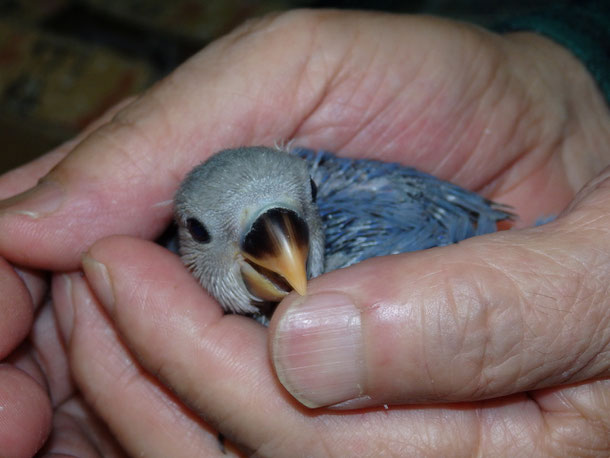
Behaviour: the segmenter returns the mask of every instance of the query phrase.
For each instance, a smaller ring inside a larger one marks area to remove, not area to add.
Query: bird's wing
[[[492,202],[475,193],[412,168],[393,163],[388,163],[372,160],[339,158],[327,152],[295,148],[294,153],[304,158],[308,163],[311,175],[318,188],[317,204],[323,221],[326,243],[326,271],[348,266],[371,257],[413,251],[451,244],[470,237],[496,231],[498,221],[512,219],[510,207]]]

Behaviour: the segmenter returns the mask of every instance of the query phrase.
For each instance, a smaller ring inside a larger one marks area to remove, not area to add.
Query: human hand
[[[21,367],[18,355],[24,351],[19,346],[30,332],[35,309],[40,307],[45,293],[44,282],[37,274],[24,270],[18,271],[12,268],[7,262],[0,258],[0,290],[2,294],[0,298],[0,457],[31,457],[43,444],[50,430],[51,420],[51,405],[44,384],[40,384]]]
[[[568,323],[565,310],[550,307],[535,311],[535,316],[510,313],[502,302],[487,312],[490,320],[481,324],[482,305],[452,320],[444,334],[439,327],[448,325],[439,317],[443,304],[432,304],[430,326],[425,320],[428,305],[402,298],[406,305],[383,304],[362,309],[358,318],[344,304],[334,301],[336,309],[317,315],[323,307],[293,303],[273,318],[271,331],[275,353],[285,351],[283,363],[288,360],[305,390],[296,393],[300,399],[341,396],[361,382],[366,394],[335,408],[352,410],[304,409],[280,387],[270,370],[266,330],[248,318],[224,315],[173,254],[152,243],[119,235],[94,244],[84,262],[86,275],[105,311],[80,277],[56,285],[54,294],[65,316],[74,317],[64,331],[74,350],[71,363],[80,386],[113,430],[123,432],[122,442],[128,451],[164,454],[220,453],[204,427],[193,429],[164,419],[182,416],[182,406],[163,402],[165,386],[250,454],[281,457],[298,451],[308,456],[378,455],[382,454],[451,456],[538,454],[561,455],[604,455],[608,449],[608,380],[593,380],[605,376],[602,324],[586,343],[580,333],[598,324],[598,314]],[[314,280],[312,299],[328,288],[341,299],[335,288],[350,275],[348,269]],[[575,211],[582,212],[588,204],[599,202],[601,189],[593,187]],[[164,423],[163,434],[128,426],[136,422]],[[568,336],[554,332],[537,333],[533,326],[553,328],[560,319]],[[588,381],[544,389],[563,377]],[[412,274],[427,290],[429,270]],[[578,347],[576,355],[559,344],[563,337]],[[460,319],[471,319],[468,335],[461,335]],[[413,404],[363,409],[383,401],[394,404]],[[500,249],[505,239],[487,241]],[[436,345],[441,351],[426,351],[426,344]],[[358,331],[372,341],[359,343]],[[366,285],[361,285],[362,300],[367,300]],[[515,327],[515,315],[524,322],[520,328]],[[459,338],[467,351],[453,344]],[[139,364],[147,371],[137,377]],[[362,358],[349,358],[360,349]],[[578,357],[585,357],[588,364],[583,367]],[[427,261],[423,255],[412,262]],[[536,314],[544,311],[544,322]]]
[[[54,357],[48,349],[58,349],[52,343],[52,313],[49,304],[45,305],[48,288],[48,282],[45,274],[28,268],[12,266],[0,257],[0,457],[30,457],[42,446],[51,430],[53,418],[53,402],[49,390],[58,385],[52,382],[61,371],[50,370],[60,365],[45,366],[48,361],[40,355]],[[62,155],[62,147],[42,158],[23,167],[0,176],[0,198],[6,198],[23,191],[36,184],[37,179],[47,173]]]
[[[37,309],[35,319],[27,340],[7,358],[11,366],[11,371],[4,370],[0,388],[3,392],[15,395],[3,404],[0,443],[0,456],[10,458],[30,457],[35,456],[78,457],[101,456],[112,458],[126,456],[105,426],[83,400],[72,382],[63,343],[61,340],[51,301],[46,300]]]
[[[540,216],[561,211],[575,193],[608,162],[603,153],[606,109],[588,73],[567,51],[533,34],[515,34],[501,37],[467,25],[435,19],[329,11],[325,12],[296,12],[251,22],[202,51],[150,91],[97,124],[100,128],[61,151],[69,154],[43,180],[43,184],[29,194],[2,203],[0,218],[0,251],[13,262],[65,271],[79,267],[81,254],[98,238],[120,232],[152,239],[164,229],[171,217],[171,197],[185,173],[215,151],[233,145],[268,144],[292,138],[296,144],[343,153],[405,163],[516,206],[524,226]]]
[[[60,340],[52,305],[48,299],[49,274],[28,268],[12,266],[0,257],[0,379],[0,457],[31,457],[44,445],[44,453],[64,454],[72,456],[87,456],[94,451],[102,452],[106,456],[122,456],[122,452],[93,413],[79,397],[72,384],[63,345]],[[121,106],[117,106],[73,140],[62,145],[40,159],[0,176],[0,197],[8,198],[31,187],[68,153],[73,146],[102,123],[107,121]]]
[[[54,332],[54,318],[49,304],[45,304],[49,287],[49,275],[41,271],[21,266],[13,265],[0,257],[0,351],[0,456],[14,457],[31,456],[43,445],[57,418],[62,416],[66,406],[71,405],[68,409],[84,411],[79,402],[67,398],[71,388],[68,380],[64,375],[68,373],[65,356]],[[36,185],[39,178],[44,176],[67,155],[70,150],[91,132],[110,120],[126,101],[112,108],[75,138],[67,142],[40,158],[0,176],[0,198],[5,199],[0,206],[10,206],[14,201],[12,197]],[[29,264],[27,260],[29,254],[25,253],[25,264]],[[90,416],[81,414],[81,419]],[[31,234],[36,241],[37,234]],[[31,247],[37,249],[35,243]]]
[[[185,171],[216,149],[241,144],[271,143],[279,138],[295,138],[297,144],[405,162],[470,188],[482,189],[495,200],[515,205],[524,227],[541,215],[560,212],[586,181],[606,164],[607,114],[602,100],[584,69],[565,51],[542,38],[527,34],[498,37],[468,26],[430,19],[329,12],[321,13],[294,13],[248,25],[208,48],[76,148],[50,175],[62,200],[51,213],[48,199],[37,219],[10,211],[0,218],[0,249],[13,261],[41,267],[61,269],[77,267],[80,254],[98,237],[118,232],[153,238],[170,218],[169,198]],[[361,307],[379,312],[420,310],[421,322],[395,319],[396,329],[408,329],[411,336],[434,336],[427,327],[437,329],[437,337],[447,338],[435,347],[456,349],[460,331],[466,340],[465,326],[445,330],[448,322],[467,324],[470,314],[514,310],[536,302],[521,291],[509,288],[489,273],[477,261],[502,260],[491,271],[508,273],[524,267],[518,262],[531,259],[535,272],[545,272],[543,262],[558,245],[535,245],[542,239],[559,243],[553,234],[581,254],[583,247],[567,236],[581,215],[577,209],[554,224],[533,230],[500,234],[425,253],[373,260],[313,281],[311,291],[320,293],[331,277],[333,291],[354,291],[362,298]],[[576,376],[565,370],[554,378],[547,375],[525,387],[517,383],[510,389],[494,380],[490,390],[470,392],[461,385],[438,391],[438,378],[425,377],[408,393],[362,388],[372,404],[383,403],[384,396],[394,402],[467,401],[568,382]],[[208,391],[206,396],[183,389],[184,382],[165,376],[166,382],[215,425],[249,449],[272,438],[255,420],[256,432],[232,423],[222,425],[228,396],[244,386],[228,386],[223,397],[200,379],[199,390]],[[227,360],[237,365],[231,375],[240,380],[255,369],[257,388],[263,380],[278,388],[262,371],[261,330],[242,318],[214,316],[228,334],[213,334],[229,350],[245,340],[259,347],[245,366],[240,354]],[[286,344],[274,345],[274,357],[282,378],[294,394],[310,404],[329,403],[329,397],[315,402],[295,390],[289,373],[290,363],[277,349],[295,347],[283,324],[286,304],[280,310],[271,331]],[[419,426],[402,415],[409,411],[414,418],[430,415],[433,424],[458,409],[403,409],[381,428],[408,424],[414,437],[431,425],[422,420]],[[354,423],[375,422],[383,413],[327,416],[307,428],[327,427],[331,418],[344,433],[359,434]],[[311,416],[280,395],[281,391],[259,391],[259,409],[275,401],[264,396],[280,396],[279,424],[287,414],[304,421]],[[507,410],[486,409],[492,418],[504,418],[526,406],[509,401]],[[175,364],[164,358],[160,366],[145,352],[137,352],[148,369]],[[139,259],[153,256],[153,246],[133,242]],[[119,318],[118,327],[137,351],[137,330],[123,328]],[[460,316],[443,307],[453,292]],[[27,233],[44,234],[33,252]],[[404,277],[395,272],[410,272],[408,303],[405,298]],[[126,260],[102,259],[110,272]],[[143,318],[141,325],[161,326],[152,313]],[[396,359],[422,353],[401,351],[392,346]],[[472,438],[458,428],[446,439]],[[199,292],[198,305],[211,313],[203,292]],[[192,369],[171,372],[195,380]],[[578,321],[582,335],[591,336],[591,328]],[[489,335],[500,336],[505,330],[490,327]],[[583,385],[591,394],[601,382]],[[377,436],[388,441],[392,428]],[[476,403],[473,413],[490,406]],[[103,251],[112,254],[112,239]],[[189,345],[202,345],[186,335]],[[581,370],[577,377],[595,377]],[[574,343],[563,339],[562,350]],[[603,310],[604,303],[596,302],[595,310]],[[255,400],[250,390],[241,395]],[[435,285],[425,287],[424,276]],[[569,297],[562,282],[562,298]],[[32,210],[23,200],[20,209]],[[608,272],[598,269],[595,279]],[[503,299],[495,309],[493,298]],[[93,381],[79,380],[86,388]],[[205,327],[208,320],[193,321]],[[137,291],[127,295],[137,301]],[[122,311],[118,298],[115,313]],[[155,283],[144,282],[153,291]]]

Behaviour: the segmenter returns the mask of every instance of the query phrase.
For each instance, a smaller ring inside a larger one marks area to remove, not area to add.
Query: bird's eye
[[[203,244],[210,242],[210,235],[208,231],[205,227],[201,222],[194,218],[189,218],[187,221],[187,229],[192,237],[196,241]]]
[[[311,190],[312,200],[314,202],[316,202],[317,197],[317,193],[318,189],[316,184],[313,179],[310,179]]]

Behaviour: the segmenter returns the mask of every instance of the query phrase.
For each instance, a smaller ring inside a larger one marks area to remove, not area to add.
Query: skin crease
[[[47,179],[60,183],[65,200],[52,215],[35,218],[13,211],[0,216],[0,253],[13,264],[58,271],[78,269],[82,252],[90,250],[84,266],[90,287],[79,274],[55,275],[53,285],[54,314],[37,313],[33,329],[47,329],[47,345],[30,344],[8,358],[39,382],[27,394],[0,383],[10,399],[36,399],[27,395],[45,386],[53,398],[54,435],[47,451],[81,456],[96,449],[156,456],[219,454],[215,428],[248,453],[278,457],[297,450],[311,456],[377,455],[608,455],[609,444],[608,321],[608,172],[586,187],[557,222],[539,228],[507,232],[409,258],[402,256],[374,260],[313,280],[309,292],[340,291],[356,296],[366,325],[368,393],[378,407],[388,399],[416,405],[343,412],[305,409],[282,388],[270,366],[267,345],[289,303],[282,304],[268,331],[244,317],[225,316],[173,255],[149,242],[128,237],[100,238],[117,233],[153,239],[171,218],[169,201],[183,174],[218,148],[295,138],[295,144],[407,163],[516,207],[523,228],[542,215],[557,214],[608,164],[609,122],[604,100],[582,65],[566,51],[540,36],[524,33],[500,37],[468,25],[430,18],[357,13],[300,11],[252,21],[208,47],[137,100],[109,113],[81,142],[0,178],[0,189],[5,197],[24,189],[68,153]],[[49,404],[41,400],[29,413],[43,412],[41,434],[21,437],[23,456],[35,449],[50,426]],[[506,325],[520,323],[535,339],[506,333]],[[450,377],[443,370],[459,355],[473,356],[474,364],[454,364]],[[86,402],[76,396],[66,374],[68,362]],[[4,337],[3,348],[16,347],[19,336]],[[113,283],[111,293],[102,287],[105,276]],[[5,411],[0,412],[0,425],[11,422]],[[32,307],[24,294],[13,301]],[[40,358],[42,347],[58,349]],[[404,316],[405,309],[419,311],[417,316]],[[99,423],[107,424],[118,445]],[[397,272],[413,272],[406,280]]]

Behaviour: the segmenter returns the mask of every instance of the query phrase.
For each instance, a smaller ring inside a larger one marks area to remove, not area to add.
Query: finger
[[[0,196],[6,199],[0,202],[0,214],[18,215],[17,221],[9,215],[9,224],[5,233],[7,250],[3,252],[12,258],[13,262],[30,266],[48,268],[49,266],[39,262],[32,262],[31,254],[39,250],[38,244],[43,243],[50,231],[58,231],[57,227],[50,228],[38,227],[34,224],[28,224],[28,218],[36,220],[41,215],[35,210],[31,211],[20,207],[19,202],[31,195],[40,187],[45,188],[50,187],[39,183],[41,177],[53,173],[54,168],[58,167],[62,160],[93,132],[110,121],[121,110],[132,102],[134,98],[128,98],[109,109],[106,113],[92,123],[73,139],[69,140],[43,156],[0,176]],[[37,200],[36,205],[40,206],[55,205],[45,196]],[[52,201],[57,194],[56,189],[50,192],[50,197]],[[57,255],[56,261],[60,259],[61,255]],[[19,220],[25,215],[25,220]],[[11,230],[15,231],[9,236]],[[33,244],[29,236],[34,240]],[[3,243],[0,239],[0,247]]]
[[[297,121],[289,122],[285,110],[278,109],[281,103],[289,103],[294,94],[293,82],[299,82],[304,62],[288,58],[290,51],[267,33],[259,33],[272,18],[250,24],[203,50],[200,55],[184,65],[142,97],[123,109],[110,123],[97,130],[81,143],[35,188],[2,204],[4,211],[0,223],[0,248],[14,262],[59,270],[76,269],[81,254],[94,240],[111,233],[128,233],[148,238],[158,235],[171,217],[171,199],[181,177],[191,168],[212,152],[227,146],[257,143],[271,144],[279,138],[290,137]],[[251,55],[255,49],[274,54],[274,60],[282,63],[282,79],[275,82],[272,94],[262,90],[268,87],[270,75],[265,62]],[[313,87],[307,101],[291,108],[288,117],[296,121],[316,105],[318,87]],[[29,238],[37,238],[37,250],[31,251]],[[304,43],[310,39],[302,34],[297,39]],[[295,43],[300,50],[305,46],[301,43]],[[19,237],[14,234],[26,234],[30,237]],[[289,24],[282,24],[287,33]]]
[[[38,449],[42,446],[50,431],[52,412],[48,397],[40,385],[23,372],[8,365],[0,365],[0,449],[2,456],[18,458],[22,457],[27,458],[33,456]]]
[[[0,360],[4,359],[25,337],[29,331],[33,318],[33,308],[32,299],[22,280],[15,271],[4,259],[0,258],[0,290],[2,293],[0,300]]]
[[[14,267],[14,269],[23,282],[29,293],[35,310],[37,310],[42,304],[47,295],[49,281],[47,273],[32,269],[21,267]]]
[[[62,403],[55,411],[53,421],[53,431],[41,452],[46,456],[51,456],[55,458],[86,457],[96,457],[115,458],[127,456],[105,425],[95,415],[83,400],[79,398],[72,398]]]
[[[61,317],[61,328],[69,349],[69,356],[74,379],[88,402],[109,427],[124,449],[132,455],[141,454],[148,456],[194,456],[200,454],[219,455],[220,451],[216,434],[140,367],[117,337],[107,318],[99,308],[84,279],[78,274],[56,276],[52,282],[56,311]]]
[[[221,308],[200,286],[175,255],[153,243],[117,235],[95,243],[85,258],[84,267],[88,279],[100,300],[111,313],[121,334],[149,372],[156,375],[196,411],[202,413],[208,421],[228,438],[237,442],[252,452],[282,446],[287,451],[305,447],[318,425],[308,423],[307,417],[302,415],[296,404],[278,384],[269,368],[265,328],[249,318],[234,316],[224,316]],[[319,451],[323,444],[318,443],[311,447]],[[296,431],[304,437],[297,437]]]
[[[99,118],[91,123],[81,132],[73,138],[63,143],[47,153],[21,166],[0,175],[0,199],[7,199],[15,195],[23,192],[35,186],[40,178],[46,175],[77,145],[90,134],[101,126],[107,123],[123,108],[132,102],[134,98],[130,97],[118,103],[109,109]]]
[[[67,155],[72,146],[71,141],[68,145],[63,145],[24,165],[0,175],[0,199],[6,199],[23,192],[35,186],[40,178],[44,176],[58,163]]]
[[[54,314],[51,302],[47,301],[37,314],[26,345],[22,345],[18,350],[11,355],[9,361],[16,367],[27,373],[41,385],[46,387],[54,409],[74,394],[74,390],[66,353]]]
[[[12,269],[4,260],[0,258],[0,290],[4,294],[0,302],[0,359],[7,355],[25,335],[30,328],[33,310],[40,306],[48,288],[46,274],[24,267]],[[61,145],[43,156],[0,176],[0,198],[7,198],[24,191],[36,184],[39,179],[50,171],[60,160],[64,158],[73,147],[95,129],[106,122],[130,100],[126,100],[109,109],[104,115],[94,122],[75,138]],[[20,283],[24,284],[26,288],[25,293]],[[35,373],[34,365],[28,364]],[[18,274],[20,281],[14,274]],[[25,294],[29,292],[29,299]]]
[[[554,223],[522,231],[508,231],[468,240],[456,245],[427,251],[373,259],[343,270],[332,272],[314,280],[305,298],[291,297],[277,309],[270,327],[274,366],[282,383],[303,404],[313,407],[343,403],[344,408],[396,403],[455,401],[486,399],[534,389],[610,375],[610,361],[607,357],[610,339],[610,312],[608,295],[610,256],[610,172],[609,168],[580,204]]]
[[[550,455],[566,455],[571,456],[587,454],[591,456],[608,454],[610,450],[610,379],[604,379],[561,388],[553,388],[531,393],[531,397],[538,405],[544,416],[546,426],[555,433],[554,440],[548,442]]]
[[[312,412],[293,401],[277,383],[270,371],[264,328],[248,318],[235,316],[220,316],[220,307],[207,296],[174,255],[152,243],[126,237],[112,237],[95,243],[84,263],[87,277],[100,300],[115,319],[122,338],[132,349],[149,372],[157,375],[180,397],[225,434],[249,450],[264,456],[292,456],[296,451],[303,455],[391,455],[405,456],[428,454],[435,456],[493,454],[493,450],[529,454],[545,446],[546,434],[544,419],[535,403],[524,395],[483,403],[463,403],[450,406],[390,407],[345,413],[330,412],[322,409]],[[523,423],[528,425],[527,431],[523,431]]]

